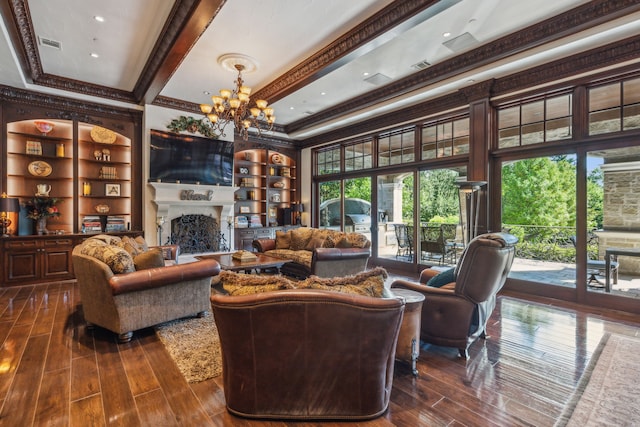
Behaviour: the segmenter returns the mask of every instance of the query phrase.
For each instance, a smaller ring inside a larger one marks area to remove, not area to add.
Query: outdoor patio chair
[[[593,233],[588,233],[587,240],[587,253],[588,257],[587,264],[587,272],[590,276],[587,280],[587,286],[601,288],[605,288],[605,283],[596,276],[606,276],[606,261],[598,259],[599,249],[599,240],[597,235]],[[614,284],[618,284],[618,274],[619,264],[616,256],[616,260],[612,261],[610,267],[610,278]],[[570,239],[575,247],[577,247],[576,236],[571,236]],[[589,251],[590,247],[596,247],[595,251]],[[593,255],[592,252],[596,252]]]
[[[448,256],[452,259],[453,248],[449,245],[448,245],[443,233],[443,229],[441,225],[427,225],[425,226],[421,226],[421,244],[420,242],[421,256],[421,260],[437,260],[439,264],[443,264]],[[455,233],[453,237],[455,240]]]
[[[412,236],[409,235],[407,231],[408,227],[404,224],[396,224],[394,225],[397,244],[397,250],[396,259],[399,257],[407,257],[410,262],[413,256],[413,247]]]

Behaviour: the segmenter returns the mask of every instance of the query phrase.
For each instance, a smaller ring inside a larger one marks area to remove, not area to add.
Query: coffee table
[[[232,258],[233,253],[217,253],[219,254],[201,255],[194,257],[197,259],[214,259],[219,263],[222,270],[237,271],[244,271],[259,270],[269,268],[275,268],[279,271],[280,267],[284,264],[289,261],[284,259],[273,257],[260,253],[254,253],[257,257],[257,259],[250,261],[242,261]]]

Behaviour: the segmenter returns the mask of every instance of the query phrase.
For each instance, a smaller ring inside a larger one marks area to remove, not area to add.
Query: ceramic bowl
[[[47,121],[43,121],[37,120],[39,121],[34,121],[35,126],[41,133],[45,135],[52,131],[54,129],[55,125],[54,123]]]

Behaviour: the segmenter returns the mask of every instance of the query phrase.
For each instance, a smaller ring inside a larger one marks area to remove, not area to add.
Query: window
[[[415,133],[414,128],[410,128],[382,134],[378,137],[378,166],[385,166],[409,163],[415,161]]]
[[[422,160],[438,158],[461,154],[465,154],[469,152],[469,118],[464,118],[435,124],[425,125],[422,129],[422,144],[421,148],[422,156]]]
[[[318,151],[316,154],[316,175],[322,175],[340,173],[340,146]]]
[[[369,140],[362,142],[352,144],[345,147],[344,155],[345,159],[345,171],[352,171],[356,170],[369,169],[373,167],[372,162],[372,141],[370,138]]]
[[[514,147],[567,139],[572,139],[572,94],[559,95],[522,103],[514,106],[498,109],[499,144],[499,148]]]
[[[636,129],[640,128],[640,78],[632,79],[596,87],[593,87],[588,90],[589,102],[589,135],[595,135]]]

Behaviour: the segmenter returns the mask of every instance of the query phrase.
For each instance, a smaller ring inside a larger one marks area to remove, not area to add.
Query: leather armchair
[[[495,307],[497,294],[504,284],[511,267],[515,254],[516,237],[507,233],[489,233],[478,236],[471,241],[462,253],[459,263],[456,267],[456,281],[439,288],[426,286],[426,281],[437,272],[429,269],[422,271],[420,284],[398,279],[392,283],[391,288],[401,288],[413,290],[422,293],[425,297],[422,311],[421,326],[421,340],[437,345],[458,348],[461,357],[468,358],[468,347],[479,337],[486,338],[486,324]]]
[[[236,415],[252,418],[287,419],[340,419],[353,420],[374,418],[386,412],[392,387],[396,344],[404,309],[404,300],[393,298],[376,298],[318,290],[283,290],[243,296],[213,295],[210,300],[220,338],[223,361],[224,392],[228,411]]]

